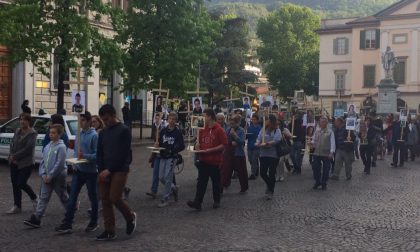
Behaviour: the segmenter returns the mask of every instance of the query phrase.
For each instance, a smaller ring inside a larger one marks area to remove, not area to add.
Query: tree
[[[231,89],[238,88],[243,88],[245,84],[250,82],[255,81],[256,77],[253,73],[245,70],[246,56],[249,51],[248,26],[245,19],[229,16],[221,16],[223,23],[223,28],[222,35],[216,42],[216,48],[210,53],[208,62],[202,66],[202,83],[208,88],[211,102],[215,93],[222,96],[221,99],[223,99],[229,94]]]
[[[277,88],[280,94],[285,97],[293,95],[293,91],[303,88],[308,95],[317,93],[317,89],[311,84],[318,81],[319,38],[316,31],[320,26],[320,18],[308,8],[287,4],[282,7],[271,14],[266,18],[261,19],[258,24],[257,33],[263,44],[258,48],[257,52],[265,66],[265,70],[270,84]]]
[[[126,54],[124,61],[126,74],[125,89],[134,91],[149,88],[157,85],[162,78],[165,87],[171,87],[171,93],[177,95],[183,95],[185,89],[194,87],[198,76],[199,62],[207,60],[207,56],[214,44],[214,39],[219,35],[220,25],[216,22],[212,21],[203,5],[202,0],[133,0],[133,9],[128,12],[125,29],[119,30],[119,40],[127,41]]]
[[[105,5],[99,0],[53,0],[49,1],[41,0],[16,0],[8,4],[0,5],[0,19],[3,23],[0,27],[0,43],[6,46],[11,52],[9,59],[13,64],[23,61],[31,61],[39,71],[48,76],[52,63],[50,55],[58,62],[57,113],[63,109],[64,101],[64,81],[69,79],[69,68],[84,67],[88,75],[92,73],[91,68],[94,64],[101,68],[102,74],[107,75],[121,67],[121,50],[111,37],[101,34],[96,25],[113,13],[110,6]],[[95,63],[98,58],[100,58],[99,63]]]

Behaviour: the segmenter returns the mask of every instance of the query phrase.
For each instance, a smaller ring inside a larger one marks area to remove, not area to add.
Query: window
[[[376,49],[380,48],[380,30],[378,29],[369,29],[371,30],[366,30],[360,31],[360,49]]]
[[[365,65],[363,70],[364,76],[364,87],[367,88],[371,88],[375,87],[375,80],[376,66],[374,65]]]
[[[335,39],[334,40],[334,54],[337,55],[344,55],[348,54],[349,46],[349,42],[348,38],[337,38]]]
[[[406,68],[406,60],[404,59],[398,59],[398,63],[396,64],[394,68],[393,73],[394,80],[396,84],[405,84]]]
[[[336,91],[344,91],[345,89],[345,83],[346,71],[344,70],[338,70],[340,71],[335,71],[335,87]]]

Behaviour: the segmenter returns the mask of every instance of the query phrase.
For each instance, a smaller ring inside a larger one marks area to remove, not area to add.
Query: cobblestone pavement
[[[217,210],[212,209],[211,188],[209,184],[202,212],[194,212],[187,208],[185,202],[193,198],[197,173],[189,156],[185,158],[187,164],[183,173],[177,176],[177,181],[180,187],[180,201],[162,209],[157,208],[158,200],[148,199],[145,193],[149,189],[152,171],[146,163],[149,151],[143,147],[134,148],[135,158],[128,184],[132,190],[128,203],[136,210],[138,217],[138,229],[130,238],[124,234],[125,224],[118,212],[118,239],[111,242],[94,242],[95,234],[87,234],[83,231],[88,222],[87,210],[89,206],[85,191],[82,192],[81,207],[77,214],[73,235],[57,235],[53,230],[63,217],[63,210],[54,194],[40,230],[32,230],[25,228],[22,222],[32,213],[29,199],[24,195],[24,213],[11,216],[0,214],[0,251],[177,251],[420,251],[420,204],[418,196],[420,192],[420,168],[417,162],[408,162],[405,168],[390,168],[389,161],[378,161],[378,167],[374,168],[371,175],[367,176],[362,173],[361,161],[355,161],[352,181],[330,181],[327,191],[311,191],[313,183],[308,163],[304,167],[302,176],[288,176],[285,182],[276,184],[275,196],[272,201],[264,200],[263,195],[265,188],[262,180],[250,181],[250,188],[248,194],[240,195],[238,181],[234,180],[233,184],[225,193],[221,208]],[[0,167],[0,212],[5,212],[12,204],[12,195],[7,166],[3,163]],[[29,183],[39,189],[39,179],[34,173]]]

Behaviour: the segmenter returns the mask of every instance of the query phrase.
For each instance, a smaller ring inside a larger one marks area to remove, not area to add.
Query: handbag
[[[282,140],[278,143],[276,145],[276,150],[278,157],[281,157],[286,155],[290,153],[291,151],[291,146],[288,145],[286,141],[285,141],[283,137]]]
[[[183,158],[181,154],[176,154],[176,165],[179,165],[183,163],[184,162]]]

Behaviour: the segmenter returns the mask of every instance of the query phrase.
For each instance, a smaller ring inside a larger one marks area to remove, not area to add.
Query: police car
[[[34,130],[38,132],[35,150],[35,159],[36,163],[40,163],[42,159],[42,145],[45,135],[48,131],[49,124],[51,115],[48,114],[44,115],[32,115],[32,119],[31,124]],[[13,138],[16,129],[20,127],[19,118],[20,117],[16,117],[11,120],[0,126],[0,159],[8,159],[10,151],[10,143]],[[74,143],[77,133],[78,122],[76,116],[63,116],[65,123],[65,131],[67,134],[69,139],[67,155],[68,158],[72,158],[74,151]]]

